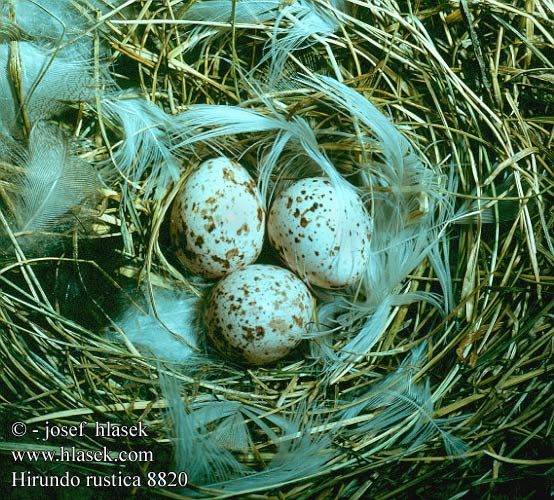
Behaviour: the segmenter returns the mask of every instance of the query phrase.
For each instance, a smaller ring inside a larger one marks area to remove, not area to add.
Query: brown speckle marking
[[[237,256],[239,252],[238,253],[238,249],[234,248],[229,250],[228,250],[225,255],[226,259],[231,260],[232,258]]]
[[[280,333],[285,333],[287,330],[287,323],[285,320],[281,319],[272,319],[269,323],[270,328]]]
[[[252,180],[241,183],[241,185],[245,186],[245,187],[247,191],[252,197],[256,197],[256,193],[255,189],[256,187],[256,183],[252,178]]]
[[[222,258],[216,255],[211,255],[211,259],[215,262],[216,262],[222,265],[225,269],[229,269],[230,268],[230,264],[227,259],[222,259]]]
[[[236,234],[239,236],[244,232],[246,232],[245,233],[249,231],[249,228],[247,223],[245,223],[237,230]]]
[[[263,222],[264,216],[264,212],[262,208],[260,207],[258,207],[257,210],[257,217],[260,222]]]
[[[303,325],[303,323],[302,318],[299,317],[295,315],[292,315],[292,319],[293,319],[297,326],[301,328]]]
[[[223,168],[223,178],[230,181],[235,182],[235,179],[233,173],[230,169],[226,168]]]

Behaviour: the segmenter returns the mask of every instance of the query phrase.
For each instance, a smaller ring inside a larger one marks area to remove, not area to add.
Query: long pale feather
[[[340,0],[330,0],[334,10],[326,9],[311,0],[298,0],[286,3],[275,0],[244,0],[233,3],[226,0],[205,0],[194,3],[183,15],[186,20],[203,22],[189,33],[188,41],[185,45],[189,50],[201,42],[207,43],[235,25],[250,27],[266,24],[271,36],[264,50],[264,54],[258,64],[258,68],[268,64],[267,81],[275,84],[283,78],[282,71],[291,53],[316,42],[313,36],[318,35],[321,39],[330,36],[339,26],[337,14],[344,5]]]
[[[169,118],[167,128],[172,131],[173,139],[175,149],[190,148],[193,144],[208,143],[217,148],[217,139],[249,133],[273,132],[273,140],[266,136],[264,143],[274,145],[266,154],[259,168],[259,177],[267,180],[276,167],[276,163],[287,147],[308,157],[335,185],[344,186],[348,184],[340,175],[327,157],[319,147],[315,132],[306,120],[300,117],[289,117],[279,112],[268,99],[263,99],[261,110],[233,106],[211,105],[195,105],[179,115]]]
[[[397,195],[408,189],[413,193],[420,191],[427,191],[433,186],[435,175],[430,169],[424,166],[415,151],[415,147],[399,132],[392,122],[379,111],[371,102],[358,92],[333,78],[322,75],[314,75],[300,78],[300,82],[313,89],[320,91],[326,99],[331,100],[344,115],[356,117],[364,126],[366,131],[370,131],[378,140],[385,161],[380,165],[387,181],[387,186]]]
[[[28,149],[21,177],[17,180],[19,184],[18,196],[13,204],[17,207],[13,216],[16,221],[14,231],[23,233],[47,230],[60,230],[68,224],[78,224],[72,213],[79,208],[97,192],[99,185],[97,173],[90,164],[79,158],[72,152],[67,139],[57,127],[39,121],[31,130]]]
[[[202,408],[207,405],[216,410],[223,419],[234,413],[236,409],[235,405],[229,406],[227,401],[223,399],[198,402],[191,406],[186,407],[181,396],[181,384],[173,377],[166,374],[160,368],[159,373],[162,394],[168,405],[167,414],[169,418],[168,427],[168,435],[174,442],[175,452],[175,470],[186,472],[190,482],[196,485],[201,485],[245,473],[245,467],[235,458],[233,454],[211,435],[207,426],[214,421],[206,417],[206,411]]]
[[[180,385],[175,379],[160,371],[161,392],[168,403],[168,414],[170,421],[169,433],[175,441],[176,469],[186,471],[193,485],[212,490],[236,494],[263,490],[304,478],[319,471],[324,464],[337,454],[331,448],[332,433],[314,434],[310,432],[316,425],[316,419],[311,418],[305,423],[306,409],[303,405],[289,417],[268,414],[255,406],[228,400],[222,396],[203,398],[189,404],[183,402]],[[264,470],[257,472],[245,466],[233,455],[232,451],[252,452],[253,443],[247,424],[248,420],[277,447],[277,453]]]
[[[389,320],[394,308],[421,301],[425,301],[444,312],[444,307],[438,295],[423,291],[406,293],[402,289],[407,276],[417,267],[426,256],[430,256],[435,268],[441,272],[439,277],[446,282],[445,290],[446,306],[451,303],[450,278],[439,247],[441,226],[421,225],[399,227],[390,227],[387,223],[394,220],[374,211],[373,215],[374,227],[369,248],[369,261],[365,271],[357,301],[349,304],[343,299],[342,311],[335,315],[336,322],[342,326],[346,332],[352,331],[352,326],[357,325],[357,332],[348,339],[335,359],[328,359],[330,371],[334,373],[333,378],[344,369],[344,363],[352,363],[367,355],[377,343],[388,326]],[[379,203],[375,203],[374,208],[379,207]]]
[[[50,119],[67,109],[67,103],[91,99],[94,95],[97,85],[93,72],[93,63],[78,54],[71,58],[55,56],[54,52],[36,46],[28,42],[21,42],[17,44],[21,63],[21,80],[22,102],[13,94],[11,78],[8,72],[9,49],[6,44],[0,44],[0,121],[12,132],[17,131],[19,120],[21,116],[20,104],[22,104],[29,121],[32,124],[40,120]]]
[[[225,0],[205,0],[196,2],[182,15],[185,19],[193,21],[211,22],[218,23],[229,23],[233,21],[240,24],[256,24],[272,20],[276,18],[278,9],[280,5],[280,0],[246,0],[237,2],[235,6],[231,3]]]
[[[202,43],[206,45],[231,29],[233,25],[256,26],[262,23],[272,24],[278,16],[280,0],[245,0],[233,3],[226,0],[205,0],[195,2],[182,14],[183,18],[189,21],[197,21],[201,23],[188,32],[186,40],[183,44],[184,50],[190,50]]]
[[[283,78],[286,62],[292,53],[300,49],[304,49],[317,42],[315,35],[321,40],[331,36],[339,27],[339,21],[336,14],[337,10],[333,11],[322,7],[316,3],[309,0],[299,0],[284,6],[275,22],[269,47],[260,64],[269,61],[268,80],[273,85],[277,85]],[[332,0],[330,2],[335,8],[343,2]],[[290,21],[282,26],[284,20]]]
[[[208,485],[212,489],[243,495],[258,491],[264,491],[285,485],[298,480],[304,479],[318,473],[338,453],[331,447],[334,434],[331,430],[312,434],[311,430],[318,425],[318,418],[310,418],[306,421],[306,416],[309,412],[305,405],[300,405],[296,412],[286,418],[278,415],[268,416],[268,420],[281,431],[281,437],[276,436],[270,428],[257,420],[255,414],[261,417],[262,411],[253,407],[244,408],[243,412],[255,421],[278,446],[276,455],[272,459],[264,470],[252,473],[236,478],[230,478],[223,482],[215,483]]]
[[[348,435],[394,435],[394,439],[387,439],[386,446],[390,446],[396,442],[404,445],[406,454],[437,437],[442,437],[448,456],[459,456],[465,453],[466,447],[462,440],[451,434],[447,429],[457,422],[458,418],[444,419],[433,419],[433,403],[429,382],[416,382],[414,378],[425,356],[426,345],[422,344],[412,351],[395,371],[385,376],[378,382],[371,385],[369,391],[359,396],[348,409],[344,410],[342,418],[346,420],[366,414],[374,414],[363,423],[355,425],[348,430]],[[384,441],[372,448],[371,454],[382,448]]]
[[[345,309],[346,313],[336,315],[347,331],[352,330],[347,326],[358,325],[358,331],[343,347],[337,358],[332,356],[326,360],[332,363],[333,370],[343,370],[342,362],[351,362],[367,354],[377,342],[387,325],[393,307],[424,299],[439,307],[439,302],[436,296],[420,292],[411,294],[399,293],[403,282],[425,257],[429,256],[443,287],[446,307],[451,304],[451,280],[445,260],[447,256],[444,245],[440,243],[444,237],[444,229],[452,213],[452,203],[447,194],[452,189],[440,187],[438,175],[422,159],[417,150],[373,104],[357,91],[332,78],[318,75],[298,79],[305,87],[321,92],[321,99],[330,104],[340,113],[358,120],[363,140],[373,140],[383,161],[368,168],[364,188],[371,198],[372,233],[369,248],[370,256],[358,301]],[[378,171],[380,175],[372,175],[371,171]],[[420,214],[414,219],[411,214]],[[325,349],[320,355],[330,352]]]
[[[112,158],[116,167],[131,184],[135,186],[148,175],[144,188],[144,196],[152,194],[157,198],[162,197],[171,181],[175,181],[179,178],[180,170],[179,162],[172,153],[170,135],[166,133],[165,127],[169,118],[159,107],[144,99],[136,98],[127,98],[123,93],[116,93],[106,96],[102,101],[100,111],[110,124],[112,128],[122,139],[121,143],[113,149]]]

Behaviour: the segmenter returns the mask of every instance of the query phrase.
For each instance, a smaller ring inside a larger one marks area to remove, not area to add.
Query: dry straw
[[[548,0],[416,2],[206,0],[202,2],[140,0],[123,2],[77,2],[84,29],[68,26],[49,41],[50,57],[70,57],[65,42],[82,36],[81,50],[94,55],[81,69],[96,83],[84,95],[70,96],[64,114],[55,117],[57,125],[76,138],[72,148],[102,173],[103,187],[92,216],[72,211],[76,224],[65,224],[54,245],[38,248],[16,232],[18,180],[26,165],[8,153],[11,138],[0,141],[2,264],[0,268],[0,418],[2,422],[2,491],[24,498],[11,484],[13,470],[43,475],[124,475],[141,477],[141,488],[118,488],[117,495],[141,498],[372,499],[401,498],[546,498],[554,492],[553,288],[554,4]],[[376,214],[394,197],[407,219],[401,235],[407,259],[396,275],[382,277],[390,287],[381,296],[366,284],[343,297],[320,295],[319,318],[334,334],[316,337],[291,357],[261,369],[231,365],[205,346],[194,318],[183,327],[176,312],[193,317],[208,287],[175,261],[167,235],[167,213],[182,181],[201,160],[222,153],[264,173],[261,183],[269,200],[277,178],[314,170],[299,130],[315,131],[321,161],[331,161],[344,178],[353,179]],[[350,92],[375,105],[405,137],[406,154],[419,151],[421,177],[391,183],[383,156],[388,146],[365,122]],[[11,451],[59,449],[59,444],[81,450],[151,450],[154,461],[130,463],[14,463]],[[11,62],[24,60],[28,30],[13,15],[26,2],[13,0],[1,7],[0,46]],[[87,436],[45,442],[12,436],[10,428],[18,420],[42,435],[47,425],[89,423]],[[147,438],[114,439],[93,436],[93,421],[146,425]],[[187,488],[148,487],[148,473],[183,469],[192,481]],[[162,362],[147,349],[141,339],[151,330],[168,344]],[[22,97],[26,91],[24,76],[12,63],[7,74]],[[292,137],[275,163],[269,151],[288,130]],[[63,13],[50,1],[37,10],[57,22]],[[22,134],[14,139],[25,145],[34,115],[23,113]],[[186,336],[186,355],[171,357],[178,333]],[[80,487],[81,498],[112,496],[113,488],[93,492]],[[350,353],[360,330],[367,349]],[[30,92],[40,95],[42,74]],[[166,314],[170,303],[180,307]],[[227,113],[214,106],[229,105]]]

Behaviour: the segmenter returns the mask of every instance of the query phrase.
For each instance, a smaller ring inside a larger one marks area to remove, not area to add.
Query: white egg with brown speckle
[[[308,330],[314,316],[314,303],[310,292],[304,282],[288,269],[272,265],[253,264],[226,276],[214,286],[207,300],[204,316],[208,334],[213,344],[224,357],[237,361],[255,365],[263,365],[277,360],[285,356],[298,345]]]
[[[368,263],[370,230],[370,218],[359,196],[351,185],[343,184],[335,186],[326,178],[317,177],[301,179],[279,193],[272,204],[268,217],[268,236],[272,244],[288,267],[311,284],[325,288],[340,288],[353,285],[360,279]]]
[[[244,267],[256,260],[262,248],[265,229],[265,214],[260,194],[255,182],[246,169],[234,161],[221,157],[204,162],[187,179],[175,199],[171,213],[170,236],[178,258],[193,272],[207,278],[217,278]]]

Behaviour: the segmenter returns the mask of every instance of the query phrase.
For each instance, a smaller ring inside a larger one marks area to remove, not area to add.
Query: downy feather
[[[262,422],[263,412],[259,408],[245,406],[242,411],[255,421],[258,425],[277,446],[277,452],[264,470],[248,474],[241,477],[231,478],[224,482],[209,484],[210,489],[218,490],[235,494],[245,494],[257,491],[266,491],[299,480],[307,478],[319,472],[337,453],[332,447],[333,432],[328,430],[312,434],[311,430],[318,425],[318,419],[314,417],[310,418],[305,422],[306,414],[310,413],[305,405],[299,405],[298,409],[288,418],[277,415],[267,415],[267,419],[280,430],[280,436],[275,435],[268,425]]]
[[[391,221],[375,210],[380,204],[375,202],[373,216],[373,231],[369,247],[369,260],[356,302],[352,303],[342,300],[342,311],[335,316],[335,321],[347,332],[352,332],[354,326],[357,332],[349,338],[334,359],[323,359],[327,364],[333,380],[348,367],[344,365],[353,363],[368,354],[377,343],[387,328],[394,308],[421,301],[425,301],[444,312],[444,303],[438,295],[428,292],[408,292],[402,291],[407,276],[429,255],[433,264],[442,274],[438,276],[449,283],[450,277],[444,264],[444,256],[438,247],[441,225],[437,228],[430,225],[408,227],[401,230],[389,227],[386,222]],[[445,288],[446,305],[450,304],[451,291],[449,286]]]
[[[395,194],[401,194],[408,192],[429,191],[434,185],[435,174],[429,168],[424,166],[410,143],[397,129],[392,122],[379,111],[371,102],[358,92],[333,78],[322,75],[313,75],[309,77],[305,77],[298,79],[306,86],[322,93],[325,99],[332,101],[344,116],[354,116],[365,126],[365,130],[373,134],[378,139],[384,161],[379,167],[385,175],[380,177]]]
[[[279,7],[281,2],[277,0],[242,0],[238,2],[230,2],[226,0],[205,0],[194,2],[184,13],[177,13],[186,21],[199,21],[198,25],[187,31],[182,47],[185,52],[193,49],[201,44],[206,47],[222,34],[229,31],[233,25],[256,26],[262,23],[272,24],[278,15]]]
[[[425,382],[416,382],[414,378],[424,359],[427,347],[425,343],[413,349],[396,370],[370,386],[369,391],[350,402],[350,406],[342,412],[342,419],[346,420],[366,414],[373,415],[367,421],[349,428],[347,433],[352,436],[357,435],[390,436],[384,441],[380,439],[374,447],[366,452],[372,454],[387,446],[391,446],[396,443],[407,447],[402,454],[409,454],[420,446],[438,437],[442,437],[448,456],[461,456],[467,451],[463,441],[446,430],[457,422],[460,418],[440,419],[433,418],[433,400],[428,378]]]
[[[208,427],[215,419],[211,419],[206,416],[206,405],[213,416],[218,414],[223,420],[236,413],[236,405],[222,398],[215,398],[185,406],[181,394],[181,385],[178,380],[159,369],[160,386],[163,397],[167,402],[168,432],[168,437],[174,441],[175,470],[186,472],[190,482],[196,485],[201,485],[239,475],[245,473],[245,468],[221,442],[213,439]]]
[[[28,42],[18,42],[18,49],[21,62],[21,75],[22,107],[31,125],[40,120],[47,120],[63,112],[67,107],[67,103],[92,99],[97,87],[93,72],[93,63],[78,54],[74,57],[57,57],[54,51],[38,47]],[[21,112],[19,98],[14,95],[11,77],[8,70],[9,52],[8,44],[0,44],[0,120],[12,133],[16,133],[21,122]]]
[[[275,22],[269,47],[260,64],[269,61],[269,67],[267,81],[274,85],[278,85],[284,74],[284,69],[288,59],[293,52],[304,49],[317,42],[317,39],[323,39],[332,35],[339,27],[339,21],[336,14],[337,10],[332,10],[325,8],[310,0],[299,0],[283,7]],[[340,0],[330,0],[330,4],[336,9],[344,3]],[[281,26],[285,18],[291,25]],[[282,36],[280,32],[285,32]]]
[[[16,22],[19,27],[35,39],[40,39],[45,45],[57,45],[82,44],[84,51],[89,52],[92,45],[92,37],[86,35],[93,25],[93,17],[89,14],[91,5],[97,9],[101,7],[100,2],[90,2],[74,0],[43,0],[39,2],[35,0],[13,0]],[[10,8],[6,5],[0,9],[0,13],[7,16]]]
[[[336,185],[342,187],[349,186],[319,147],[315,132],[306,120],[298,116],[289,117],[279,112],[269,99],[262,99],[263,111],[236,106],[210,105],[194,105],[181,114],[169,119],[168,130],[172,131],[174,146],[176,150],[188,148],[197,143],[208,143],[217,150],[217,139],[247,133],[273,132],[273,137],[264,137],[264,156],[258,168],[259,178],[266,182],[274,172],[278,160],[284,154],[285,148],[306,156]],[[267,186],[262,184],[261,188],[264,193],[268,192]]]
[[[10,204],[12,208],[12,231],[17,235],[22,236],[39,232],[59,232],[81,223],[75,216],[76,212],[82,213],[97,191],[99,184],[97,173],[90,164],[76,156],[71,147],[68,139],[56,126],[41,122],[37,122],[31,131],[27,150],[18,155],[21,159],[20,170],[21,174],[15,178],[13,189],[14,194]]]
[[[183,14],[183,18],[189,21],[198,21],[206,24],[195,27],[188,33],[188,41],[184,45],[190,50],[201,42],[211,42],[222,33],[229,30],[233,25],[254,26],[265,24],[272,34],[264,49],[264,54],[257,66],[268,65],[267,80],[274,85],[283,78],[283,69],[291,53],[316,42],[314,35],[324,38],[329,36],[339,28],[337,14],[343,6],[342,0],[330,0],[334,10],[326,9],[311,0],[298,0],[286,3],[276,0],[243,0],[235,3],[224,0],[203,0],[195,3]],[[217,22],[217,27],[209,24]],[[222,27],[221,23],[230,23]]]
[[[257,24],[269,21],[275,19],[280,4],[280,0],[242,0],[236,3],[233,11],[233,4],[225,0],[204,0],[195,2],[184,14],[183,17],[188,20],[195,21],[221,23],[229,23],[233,21],[240,24]]]
[[[123,131],[123,137],[121,143],[113,148],[112,159],[116,167],[127,181],[136,188],[137,184],[145,179],[148,174],[144,187],[144,197],[152,195],[156,198],[162,197],[171,181],[175,181],[179,178],[180,172],[179,161],[172,155],[170,138],[164,128],[169,118],[159,107],[148,101],[138,98],[126,98],[122,93],[115,93],[105,97],[102,102],[100,112],[108,121],[118,136]]]
[[[7,4],[0,8],[0,18],[8,19],[15,14],[15,22],[10,22],[12,27],[7,37],[12,44],[0,43],[0,120],[15,136],[23,123],[32,125],[39,120],[47,120],[66,110],[68,103],[93,99],[100,87],[113,86],[103,54],[94,59],[92,30],[93,22],[86,9],[69,0],[38,2],[27,0],[14,1],[14,13]],[[17,75],[10,71],[9,60],[17,60],[20,70]],[[0,23],[9,28],[10,24]]]
[[[175,441],[176,468],[187,472],[191,483],[203,489],[238,494],[270,488],[297,480],[318,472],[325,463],[337,454],[331,449],[332,434],[312,435],[310,431],[316,425],[316,418],[311,418],[305,423],[306,407],[301,405],[296,412],[289,417],[274,415],[254,406],[229,400],[222,396],[207,396],[203,399],[187,404],[182,401],[180,383],[160,370],[160,379],[162,394],[168,403],[169,433]],[[250,435],[249,426],[253,426],[266,435],[267,440],[277,446],[276,454],[263,471],[256,472],[245,466],[233,455],[232,451],[252,452],[253,441]]]
[[[200,300],[197,296],[185,291],[153,288],[154,305],[146,293],[139,300],[140,307],[133,304],[126,310],[116,324],[124,333],[128,341],[146,356],[153,356],[159,360],[178,362],[193,362],[199,360],[203,351],[203,338],[199,311],[200,307]],[[118,334],[113,334],[113,338],[118,338]]]

